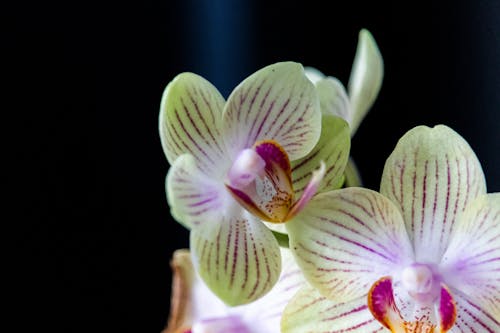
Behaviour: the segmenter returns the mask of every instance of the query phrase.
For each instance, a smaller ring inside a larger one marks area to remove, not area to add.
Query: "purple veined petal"
[[[281,324],[281,333],[303,333],[336,332],[368,333],[385,332],[384,327],[373,317],[368,308],[365,296],[356,298],[351,301],[344,303],[335,302],[321,295],[314,287],[306,286],[299,291],[285,308]]]
[[[166,88],[161,101],[159,120],[159,128],[162,145],[169,163],[173,164],[177,157],[184,154],[191,154],[204,172],[209,175],[220,177],[225,170],[220,165],[220,161],[225,159],[226,153],[221,134],[222,112],[225,103],[224,99],[215,87],[202,77],[192,73],[182,73],[173,79]]]
[[[417,262],[439,263],[448,245],[450,235],[457,224],[457,220],[466,206],[478,196],[486,192],[484,175],[478,160],[471,148],[463,138],[451,129],[442,125],[431,128],[419,126],[411,130],[400,139],[395,149],[386,162],[382,178],[380,192],[393,201],[401,212],[414,248]]]
[[[488,312],[473,300],[474,295],[466,296],[458,290],[453,290],[453,294],[457,305],[457,318],[455,323],[450,332],[455,333],[474,332],[495,333],[500,332],[500,317],[492,314]]]
[[[306,77],[301,64],[290,62],[283,62],[268,66],[258,71],[246,79],[233,91],[228,99],[223,116],[223,127],[225,131],[225,142],[233,160],[243,149],[252,147],[256,142],[264,140],[275,140],[285,149],[291,160],[305,156],[314,146],[319,138],[321,127],[321,114],[316,91],[313,85]]]
[[[292,162],[292,173],[293,185],[296,198],[300,198],[304,190],[310,181],[312,173],[319,165],[322,160],[326,165],[325,176],[318,189],[318,193],[340,188],[342,185],[343,173],[348,160],[350,149],[350,131],[347,123],[342,119],[338,117],[330,115],[322,115],[322,129],[321,136],[317,144],[308,155],[298,160]]]
[[[190,246],[195,267],[206,284],[215,294],[227,304],[232,306],[250,303],[266,294],[278,280],[281,268],[281,263],[279,246],[271,231],[260,221],[235,203],[230,207],[228,207],[220,219],[207,221],[193,228],[190,235]]]
[[[233,201],[222,182],[218,182],[208,176],[198,168],[195,158],[191,155],[186,154],[178,157],[169,170],[166,181],[166,187],[167,197],[171,211],[173,217],[188,228],[192,228],[195,225],[203,223],[206,221],[219,220],[223,214],[225,207]]]
[[[280,332],[280,323],[285,307],[296,293],[303,287],[307,285],[305,280],[291,253],[288,249],[281,248],[282,264],[282,271],[279,280],[270,292],[260,299],[241,308],[238,312],[248,326],[252,328],[252,332],[257,333],[271,333]]]
[[[392,274],[413,261],[413,254],[400,213],[388,199],[373,191],[360,188],[348,188],[320,194],[314,197],[300,215],[286,224],[290,240],[290,247],[307,280],[325,296],[339,302],[349,301],[357,297],[366,295],[373,282],[381,276]]]
[[[443,277],[447,284],[469,296],[469,299],[496,318],[500,318],[500,193],[482,195],[472,202],[465,210],[458,221],[455,229],[450,238],[450,244],[443,257],[441,268]]]

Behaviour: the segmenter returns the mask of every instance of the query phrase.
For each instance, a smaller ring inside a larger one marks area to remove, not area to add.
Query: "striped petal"
[[[466,295],[485,312],[500,320],[500,193],[481,196],[469,205],[458,221],[453,233],[450,237],[450,244],[442,259],[442,274],[448,284]]]
[[[340,81],[333,77],[327,77],[316,82],[316,87],[320,104],[322,115],[334,115],[340,117],[345,120],[350,124],[352,120],[352,118],[350,102],[344,87]]]
[[[296,198],[300,198],[310,179],[313,171],[319,166],[322,160],[325,164],[325,175],[317,191],[319,193],[340,188],[342,184],[344,170],[349,157],[350,145],[350,131],[346,122],[342,119],[338,117],[330,115],[323,115],[322,120],[322,131],[321,136],[317,144],[311,152],[306,156],[296,161],[292,162],[292,172],[293,186]]]
[[[262,298],[241,308],[240,312],[244,321],[252,328],[252,332],[261,333],[271,333],[280,332],[280,323],[285,307],[296,293],[306,284],[305,280],[291,253],[288,249],[281,249],[282,263],[282,272],[278,281],[272,290]]]
[[[392,200],[402,213],[409,235],[414,247],[417,262],[439,263],[449,243],[449,237],[456,225],[457,219],[467,205],[477,196],[486,192],[486,187],[483,173],[480,164],[471,148],[463,138],[448,127],[440,125],[433,128],[422,126],[417,127],[411,130],[400,139],[395,149],[386,162],[382,178],[380,192]]]
[[[274,140],[285,149],[291,160],[305,156],[315,145],[319,137],[321,129],[321,115],[317,95],[313,85],[306,77],[300,63],[284,62],[268,66],[256,72],[241,83],[231,94],[226,105],[223,116],[223,123],[227,148],[232,152],[231,158],[234,159],[241,150],[252,147],[256,142],[264,140]]]
[[[190,229],[194,226],[208,221],[219,220],[224,213],[226,207],[232,200],[229,195],[223,184],[209,177],[199,169],[194,156],[186,154],[178,157],[169,170],[167,175],[166,186],[167,197],[172,216],[178,221]]]
[[[200,275],[210,289],[227,304],[231,306],[249,303],[261,297],[271,289],[278,279],[281,269],[280,248],[271,231],[261,222],[238,206],[234,204],[233,211],[226,214],[219,220],[206,221],[191,230],[190,245],[194,263]]]
[[[479,304],[472,300],[475,295],[466,296],[459,291],[454,291],[454,296],[458,309],[456,322],[450,332],[455,333],[475,333],[477,332],[494,333],[500,332],[500,316],[485,311]]]
[[[364,29],[360,31],[357,49],[349,81],[348,86],[348,93],[352,110],[351,121],[350,123],[353,136],[361,122],[374,102],[377,96],[381,86],[384,73],[384,69],[382,57],[375,41],[369,31]]]
[[[159,119],[159,128],[162,145],[169,163],[173,164],[177,157],[186,153],[194,156],[201,169],[210,175],[221,175],[224,170],[219,163],[225,159],[224,147],[221,138],[221,128],[222,112],[224,105],[224,100],[216,88],[202,77],[192,73],[181,73],[168,84],[162,96]]]
[[[317,195],[297,217],[286,224],[290,240],[290,247],[307,280],[325,296],[339,302],[349,301],[357,297],[365,296],[373,282],[381,276],[392,274],[401,267],[411,262],[413,254],[400,213],[388,199],[373,191],[360,188],[348,188]]]
[[[290,302],[285,309],[281,324],[281,333],[307,333],[330,332],[372,333],[385,331],[382,325],[373,317],[368,308],[366,302],[366,297],[359,297],[347,303],[342,303],[334,302],[321,295],[315,288],[310,286],[302,288]]]

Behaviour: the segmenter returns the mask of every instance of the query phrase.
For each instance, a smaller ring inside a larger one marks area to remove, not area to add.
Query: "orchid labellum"
[[[376,332],[387,330],[396,332],[500,332],[500,194],[486,194],[486,184],[480,164],[467,142],[450,128],[443,126],[431,128],[421,126],[415,128],[402,137],[386,163],[382,177],[380,193],[360,188],[351,188],[320,194],[305,208],[300,222],[293,220],[287,224],[290,237],[290,247],[311,286],[306,287],[298,293],[287,307],[283,316],[282,332]]]

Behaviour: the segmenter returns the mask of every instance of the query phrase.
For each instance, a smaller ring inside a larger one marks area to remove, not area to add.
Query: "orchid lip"
[[[318,185],[323,178],[325,173],[324,162],[318,171],[314,172],[311,180],[299,201],[294,200],[294,191],[292,181],[292,172],[289,158],[285,150],[276,142],[272,140],[265,140],[256,143],[252,149],[245,149],[240,152],[228,172],[226,187],[235,199],[246,209],[264,221],[279,223],[286,222],[298,214],[312,198],[318,189]]]
[[[434,323],[432,319],[428,316],[415,317],[414,320],[406,320],[402,315],[396,303],[394,296],[392,281],[391,277],[383,277],[374,283],[368,294],[368,307],[374,317],[384,326],[395,333],[404,332],[436,332],[438,326],[441,333],[446,332],[452,328],[455,322],[457,315],[457,310],[455,302],[448,288],[443,284],[439,284],[439,290],[438,297],[433,303],[437,305],[438,323]],[[406,272],[405,278],[427,285],[427,279],[432,277],[432,273],[425,265],[415,265]],[[409,283],[406,280],[402,285]],[[428,275],[430,271],[431,275]]]

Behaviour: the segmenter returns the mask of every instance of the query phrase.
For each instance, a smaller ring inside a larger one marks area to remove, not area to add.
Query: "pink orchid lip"
[[[233,198],[249,211],[264,221],[279,223],[286,222],[298,214],[313,197],[324,175],[324,163],[319,172],[314,173],[311,181],[298,201],[294,202],[294,194],[291,164],[287,153],[275,140],[264,140],[256,143],[252,149],[246,149],[242,151],[228,172],[228,182],[226,186]]]
[[[384,326],[395,333],[404,332],[437,332],[437,326],[426,317],[418,318],[414,321],[407,321],[402,317],[401,313],[396,304],[393,291],[391,277],[383,277],[373,284],[368,294],[368,307],[374,317]],[[454,325],[457,315],[457,310],[455,302],[448,288],[443,284],[441,284],[440,295],[438,304],[439,324],[439,332],[443,333],[449,331]]]

